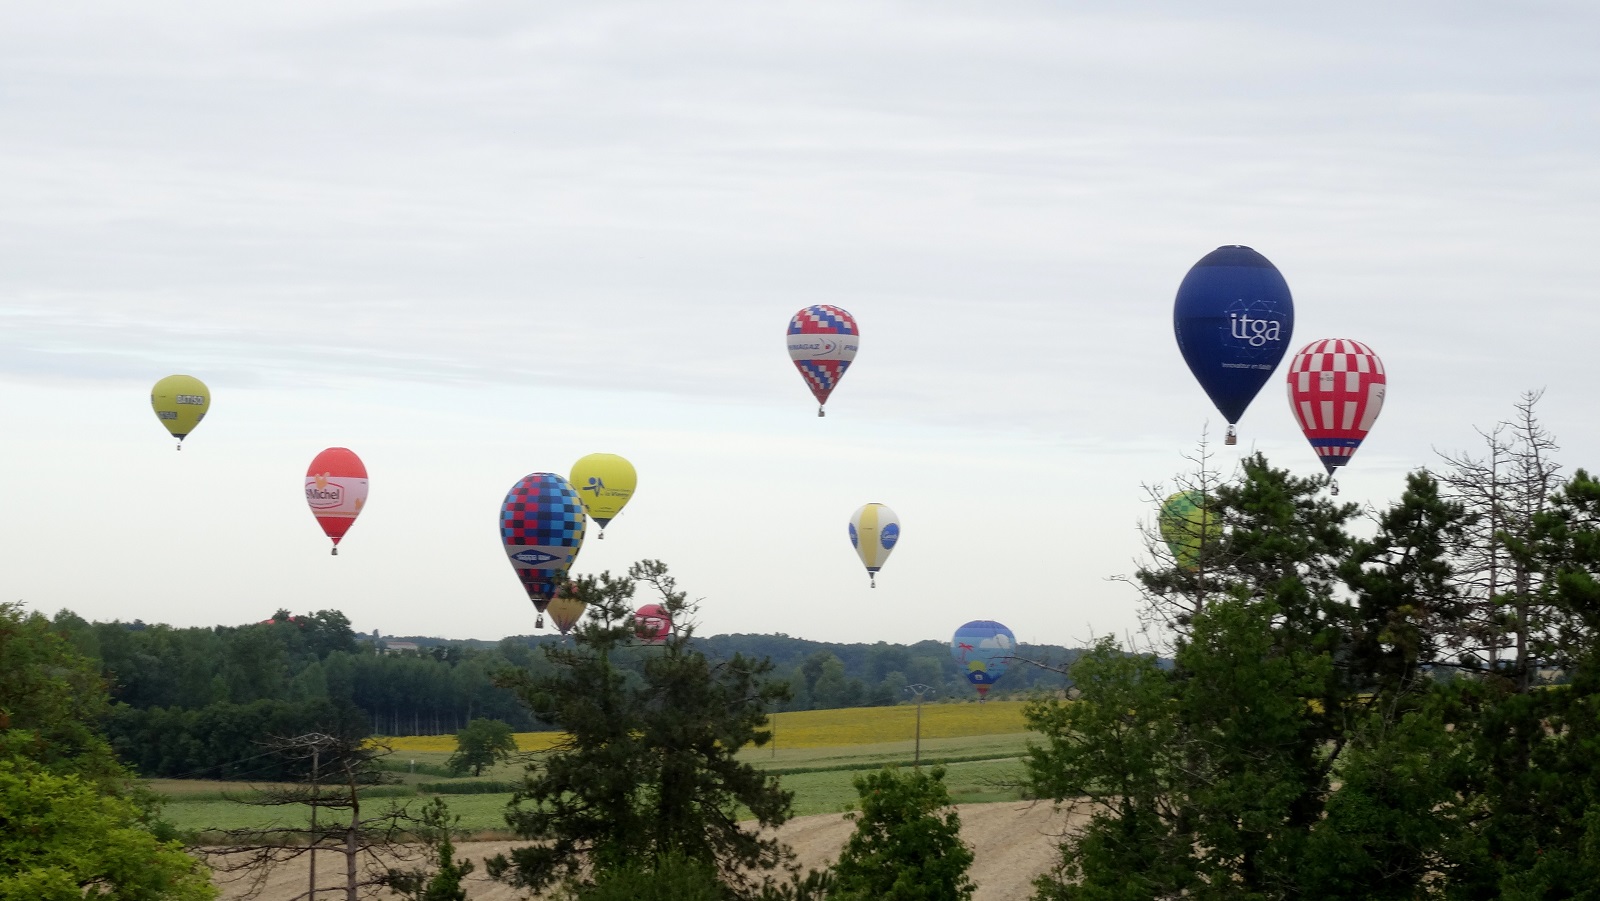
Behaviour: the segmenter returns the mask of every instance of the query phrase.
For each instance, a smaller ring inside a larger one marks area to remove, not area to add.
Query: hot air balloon
[[[825,416],[824,407],[831,393],[854,359],[860,343],[860,333],[856,322],[848,311],[829,305],[814,305],[801,310],[795,314],[789,325],[786,339],[788,350],[792,360],[819,403],[818,417]]]
[[[343,447],[332,447],[322,451],[312,461],[305,475],[305,493],[307,503],[320,526],[333,543],[332,554],[337,555],[338,545],[364,507],[368,495],[369,483],[364,465],[355,453]]]
[[[202,421],[209,407],[210,394],[205,384],[197,378],[187,375],[173,375],[160,379],[152,388],[151,403],[159,420],[178,441],[177,449],[181,451],[183,439]]]
[[[624,458],[615,454],[595,453],[583,457],[573,465],[569,482],[575,487],[587,513],[600,527],[598,538],[604,539],[606,526],[625,506],[635,490],[637,479],[634,467]]]
[[[1158,518],[1159,531],[1180,567],[1187,570],[1194,570],[1204,547],[1219,540],[1222,534],[1220,519],[1205,509],[1205,499],[1202,492],[1191,490],[1172,494],[1164,502]]]
[[[571,590],[571,582],[559,588],[547,606],[546,611],[562,636],[566,636],[576,624],[586,609],[586,602],[579,600]]]
[[[900,536],[900,524],[895,513],[882,503],[868,503],[859,508],[852,516],[849,525],[849,534],[851,542],[865,566],[871,581],[871,587],[875,587],[875,577],[892,551]]]
[[[672,620],[670,612],[664,606],[657,604],[648,604],[638,608],[634,615],[634,626],[635,632],[641,641],[648,644],[662,644],[672,631]]]
[[[1282,275],[1265,257],[1248,247],[1230,244],[1207,254],[1191,268],[1178,288],[1174,309],[1174,330],[1180,350],[1192,373],[1229,424],[1225,444],[1236,444],[1236,424],[1283,357],[1292,335],[1294,315],[1292,296]]]
[[[981,700],[986,697],[990,687],[1003,676],[1014,655],[1016,640],[1010,629],[995,621],[981,620],[966,623],[956,630],[951,643],[951,652],[966,679],[977,689]]]
[[[1386,374],[1381,360],[1366,344],[1346,339],[1325,339],[1311,342],[1294,357],[1287,377],[1290,405],[1307,438],[1327,470],[1332,494],[1338,494],[1338,487],[1332,476],[1336,468],[1346,465],[1367,434],[1381,411],[1386,391]]]
[[[538,614],[535,627],[542,627],[544,613],[581,547],[585,531],[586,521],[580,500],[565,479],[556,474],[540,472],[529,474],[518,481],[506,496],[500,512],[501,537],[508,557]]]

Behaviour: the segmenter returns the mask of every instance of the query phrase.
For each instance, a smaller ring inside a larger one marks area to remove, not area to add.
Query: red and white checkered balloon
[[[1367,435],[1382,408],[1386,391],[1386,374],[1381,360],[1367,345],[1348,339],[1323,339],[1310,343],[1294,357],[1287,376],[1290,405],[1307,438],[1331,476],[1336,467],[1344,466]]]

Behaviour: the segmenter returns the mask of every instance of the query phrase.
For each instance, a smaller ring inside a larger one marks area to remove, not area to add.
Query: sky
[[[1600,272],[1600,7],[1580,2],[1382,4],[797,2],[70,2],[0,6],[0,414],[0,598],[37,611],[188,626],[255,622],[278,610],[341,609],[360,632],[489,639],[534,632],[533,614],[498,541],[498,505],[518,478],[604,451],[633,461],[640,487],[602,541],[586,541],[573,572],[623,571],[634,559],[662,559],[694,599],[700,633],[758,632],[842,642],[945,640],[963,621],[996,618],[1027,642],[1074,645],[1138,629],[1139,595],[1118,579],[1141,565],[1150,490],[1172,485],[1205,434],[1225,475],[1250,451],[1308,477],[1322,470],[1287,409],[1279,370],[1242,419],[1236,449],[1219,444],[1225,423],[1188,372],[1172,335],[1172,299],[1188,267],[1218,245],[1248,244],[1278,265],[1295,296],[1294,346],[1333,336],[1369,343],[1390,373],[1384,413],[1340,480],[1343,499],[1380,506],[1399,496],[1405,473],[1468,450],[1531,389],[1567,468],[1600,467],[1600,426],[1593,415]],[[793,312],[819,302],[847,308],[862,326],[861,351],[820,419],[782,341]],[[360,453],[372,478],[368,505],[333,557],[300,489],[309,460],[329,445]],[[207,418],[177,454],[147,400],[154,381],[173,372],[202,377],[214,397]],[[867,501],[891,505],[904,531],[874,590],[846,537],[850,513]]]

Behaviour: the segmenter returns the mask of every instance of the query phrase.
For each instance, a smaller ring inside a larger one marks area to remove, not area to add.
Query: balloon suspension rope
[[[1229,424],[1225,438],[1225,445],[1232,446],[1237,444],[1237,436],[1235,424]]]
[[[825,410],[823,406],[819,404],[818,414],[817,414],[819,418],[825,416]]]

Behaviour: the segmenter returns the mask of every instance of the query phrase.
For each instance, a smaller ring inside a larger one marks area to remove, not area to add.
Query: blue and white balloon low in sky
[[[1179,348],[1192,373],[1229,424],[1225,444],[1236,444],[1236,424],[1289,349],[1294,323],[1293,299],[1283,275],[1265,256],[1242,244],[1219,247],[1194,264],[1179,286],[1174,307],[1174,329]]]

